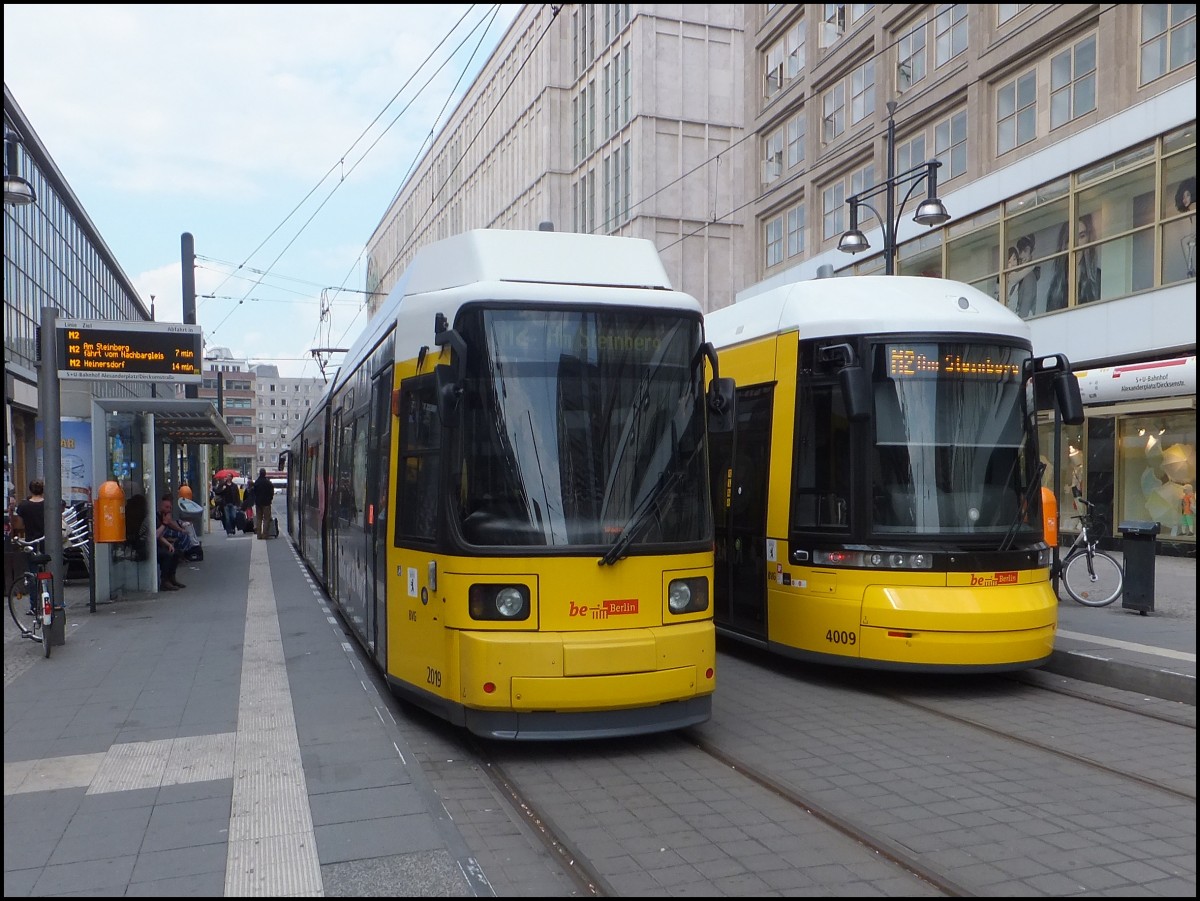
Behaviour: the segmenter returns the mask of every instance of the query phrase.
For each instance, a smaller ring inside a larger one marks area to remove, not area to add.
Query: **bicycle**
[[[52,574],[44,569],[52,558],[38,549],[44,538],[39,538],[29,542],[13,536],[13,542],[25,553],[31,555],[31,562],[37,566],[37,572],[26,571],[14,580],[8,592],[8,603],[10,614],[22,636],[41,643],[46,659],[51,655],[51,629],[54,617]]]
[[[1122,565],[1108,553],[1096,548],[1102,528],[1100,517],[1094,504],[1080,497],[1078,501],[1085,506],[1085,513],[1071,517],[1080,521],[1080,530],[1060,567],[1060,573],[1067,592],[1072,599],[1083,605],[1091,607],[1103,607],[1112,603],[1122,594],[1124,574]]]

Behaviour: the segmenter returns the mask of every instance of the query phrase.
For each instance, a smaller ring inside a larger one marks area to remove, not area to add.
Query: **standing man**
[[[220,506],[222,523],[228,536],[235,535],[235,526],[237,513],[240,505],[240,497],[231,476],[226,476],[220,483],[215,492],[216,497]]]
[[[269,537],[269,530],[272,517],[272,502],[275,489],[267,475],[266,468],[262,468],[252,487],[257,517],[256,524],[257,539],[265,539]]]

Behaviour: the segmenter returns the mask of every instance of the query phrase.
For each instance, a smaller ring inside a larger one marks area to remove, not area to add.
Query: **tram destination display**
[[[185,383],[201,383],[202,327],[194,324],[89,320],[58,320],[56,327],[59,377],[63,379],[99,379]]]

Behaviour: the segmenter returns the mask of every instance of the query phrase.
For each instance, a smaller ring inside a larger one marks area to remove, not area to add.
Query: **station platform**
[[[219,528],[204,535],[205,560],[179,565],[183,590],[104,601],[90,613],[87,583],[69,582],[66,640],[46,661],[39,645],[20,639],[6,616],[4,637],[5,896],[51,895],[262,896],[372,895],[465,897],[496,894],[487,876],[502,881],[506,893],[537,897],[556,893],[545,872],[512,863],[510,836],[497,825],[481,830],[448,812],[369,672],[286,537],[264,541],[252,535],[225,536]],[[1143,615],[1116,604],[1096,610],[1063,600],[1057,649],[1039,677],[1079,679],[1195,706],[1196,558],[1158,557],[1156,561],[1154,610]]]
[[[1088,608],[1071,600],[1064,590],[1060,590],[1059,627],[1053,657],[1043,669],[1055,674],[1196,706],[1196,557],[1155,556],[1153,609],[1144,613],[1124,606],[1124,597],[1106,607]],[[1112,554],[1121,560],[1119,551]]]

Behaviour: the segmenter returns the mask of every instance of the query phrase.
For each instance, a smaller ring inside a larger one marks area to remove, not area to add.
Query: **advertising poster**
[[[91,503],[93,498],[92,448],[91,424],[88,419],[64,418],[61,422],[61,474],[63,498],[70,504],[81,502]],[[40,420],[35,424],[36,458],[36,472],[44,479],[44,466],[43,451],[44,441],[42,424]]]

